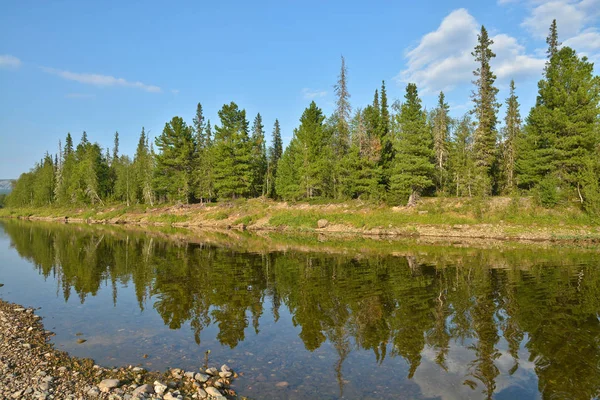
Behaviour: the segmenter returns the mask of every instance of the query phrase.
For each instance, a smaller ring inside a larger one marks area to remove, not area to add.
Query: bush
[[[535,197],[539,204],[546,208],[551,208],[555,207],[558,203],[560,198],[559,187],[559,182],[557,178],[553,176],[545,176],[540,182],[536,189]]]

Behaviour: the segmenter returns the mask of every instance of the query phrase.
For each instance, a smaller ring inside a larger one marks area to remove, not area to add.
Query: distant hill
[[[12,188],[12,184],[13,180],[11,179],[0,179],[0,194],[6,194],[11,192]]]

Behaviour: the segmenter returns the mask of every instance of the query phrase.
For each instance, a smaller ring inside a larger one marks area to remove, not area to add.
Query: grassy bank
[[[445,198],[423,199],[416,208],[394,207],[357,201],[321,204],[316,202],[292,204],[261,199],[242,200],[207,204],[181,205],[162,205],[158,207],[113,205],[98,207],[58,208],[54,207],[38,208],[0,209],[0,217],[112,224],[125,224],[188,227],[205,227],[221,229],[275,230],[289,232],[310,232],[427,237],[511,239],[524,240],[571,240],[600,241],[600,225],[576,206],[547,209],[537,206],[528,198],[495,198],[486,199],[468,199]]]

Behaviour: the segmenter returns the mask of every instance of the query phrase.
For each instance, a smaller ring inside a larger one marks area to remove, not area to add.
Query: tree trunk
[[[408,200],[407,207],[412,207],[416,206],[417,202],[418,201],[420,196],[418,191],[414,190],[413,190]]]

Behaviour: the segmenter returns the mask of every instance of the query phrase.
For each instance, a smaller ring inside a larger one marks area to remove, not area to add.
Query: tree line
[[[491,48],[493,41],[483,25],[472,54],[476,62],[472,94],[473,108],[462,117],[452,118],[443,92],[439,93],[437,105],[431,110],[424,109],[416,84],[408,83],[403,101],[388,102],[385,81],[375,93],[372,103],[363,108],[351,107],[346,63],[342,55],[340,73],[335,87],[336,109],[327,117],[313,100],[304,111],[289,143],[284,152],[279,122],[275,119],[270,145],[267,149],[264,122],[258,113],[250,126],[245,110],[233,102],[224,105],[218,113],[219,125],[212,126],[199,103],[191,126],[178,116],[166,123],[162,133],[151,144],[143,129],[134,158],[119,154],[119,137],[117,132],[112,152],[88,141],[85,131],[76,149],[69,133],[54,158],[49,153],[29,172],[21,175],[7,201],[9,206],[91,204],[109,201],[150,204],[169,202],[189,203],[262,196],[290,201],[318,198],[333,199],[365,199],[413,206],[420,196],[478,196],[531,194],[545,207],[576,200],[588,213],[600,214],[600,77],[594,75],[593,63],[558,41],[557,23],[553,20],[548,38],[547,61],[539,84],[536,102],[523,122],[514,80],[510,82],[504,122],[500,127],[498,92],[490,62],[495,56]]]

